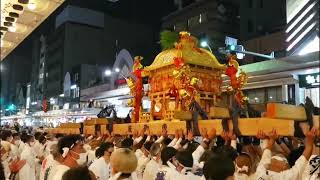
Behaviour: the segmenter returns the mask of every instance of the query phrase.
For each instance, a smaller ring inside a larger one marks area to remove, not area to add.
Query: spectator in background
[[[99,159],[94,160],[94,162],[90,165],[89,170],[91,170],[94,174],[97,179],[98,180],[102,180],[109,179],[111,176],[110,159],[111,155],[114,150],[114,146],[112,143],[108,142],[106,143],[102,143],[98,149],[96,151],[96,157]]]

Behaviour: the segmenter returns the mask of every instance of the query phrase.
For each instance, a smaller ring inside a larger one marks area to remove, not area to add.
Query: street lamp
[[[207,41],[201,41],[200,45],[203,47],[207,47],[210,51],[212,54],[212,50],[210,46]]]
[[[107,69],[106,71],[105,69],[105,74],[106,76],[110,76],[112,74],[111,70]]]
[[[119,73],[120,71],[120,69],[119,68],[115,68],[115,72]]]

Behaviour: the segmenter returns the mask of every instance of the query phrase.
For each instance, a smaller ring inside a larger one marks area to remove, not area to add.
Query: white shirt
[[[94,160],[92,164],[90,165],[89,170],[91,170],[95,175],[97,179],[98,180],[104,180],[109,179],[111,175],[111,170],[109,162],[108,164],[103,157],[99,157],[101,158]]]
[[[30,144],[26,144],[25,143],[24,148],[21,154],[21,158],[22,160],[26,160],[26,164],[20,169],[19,174],[19,179],[34,180],[36,179],[36,171],[35,169],[37,160],[35,156],[36,156],[33,152],[33,148],[28,145]]]
[[[308,163],[307,166],[306,166],[301,179],[304,180],[317,180],[320,174],[320,169],[319,165],[320,161],[320,155],[312,155],[310,158]]]
[[[157,162],[153,157],[146,165],[143,175],[143,180],[154,180],[156,177],[156,175],[158,171],[161,166],[161,164]]]
[[[20,157],[20,153],[17,145],[13,144],[10,144],[11,151],[11,155],[13,159],[15,159],[19,157]]]
[[[203,146],[199,145],[196,150],[192,153],[193,161],[194,168],[195,167],[201,167],[200,162],[199,163],[200,158],[203,154],[205,152],[205,148],[204,150]]]
[[[60,164],[61,163],[59,163],[56,161],[54,159],[52,155],[53,154],[51,154],[47,156],[42,162],[41,168],[40,175],[39,179],[42,180],[44,180],[46,175],[46,171],[50,168],[52,168],[52,166]]]
[[[53,166],[49,173],[48,180],[62,180],[62,175],[63,177],[64,173],[70,169],[69,167],[61,164],[59,164],[54,166]]]
[[[299,180],[302,175],[303,172],[308,161],[302,154],[300,157],[295,163],[295,165],[291,168],[287,170],[283,171],[279,173],[274,172],[266,170],[266,165],[267,165],[271,163],[271,152],[269,149],[265,149],[262,156],[261,160],[257,168],[255,175],[255,179],[272,180]]]

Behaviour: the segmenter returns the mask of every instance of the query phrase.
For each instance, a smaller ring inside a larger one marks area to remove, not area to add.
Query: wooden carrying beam
[[[293,136],[294,132],[294,120],[287,120],[264,118],[240,118],[239,121],[239,127],[242,135],[249,136],[254,136],[257,134],[258,130],[262,130],[269,133],[272,129],[276,129],[278,134],[284,136]],[[140,131],[143,127],[148,126],[151,130],[152,134],[153,133],[161,132],[162,128],[167,125],[168,134],[174,134],[176,129],[182,129],[186,132],[186,121],[155,121],[157,122],[143,123],[117,124],[114,124],[113,129],[115,134],[119,134],[123,135],[128,133],[132,133],[135,130]],[[206,128],[209,132],[213,126],[216,130],[219,136],[223,130],[220,118],[214,120],[199,120],[199,129]],[[229,119],[229,129],[232,129],[232,123]]]
[[[162,131],[163,128],[166,128],[168,132],[168,134],[174,134],[176,129],[183,129],[185,133],[186,131],[186,122],[184,121],[153,121],[155,122],[143,123],[139,123],[119,124],[114,124],[113,126],[113,130],[114,134],[116,134],[125,135],[125,134],[134,132],[135,130],[139,131],[143,128],[147,126],[150,128],[151,133],[155,134]]]
[[[286,104],[272,103],[268,103],[267,106],[267,116],[268,118],[279,119],[286,119],[300,121],[304,121],[307,119],[306,114],[304,107],[300,106],[290,105]]]
[[[262,130],[267,133],[271,131],[272,129],[276,129],[278,134],[284,136],[293,136],[294,134],[294,121],[292,120],[282,120],[278,119],[262,118],[240,118],[239,121],[239,128],[243,136],[254,136],[257,134],[258,130]],[[217,119],[215,120],[200,120],[199,123],[199,129],[206,128],[209,132],[213,126],[216,130],[217,134],[220,135],[223,130],[221,122],[223,120]],[[229,130],[233,128],[231,119],[228,122],[229,126]]]

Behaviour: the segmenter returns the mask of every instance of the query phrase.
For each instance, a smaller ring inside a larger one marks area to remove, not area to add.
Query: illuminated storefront
[[[320,78],[320,74],[319,72],[317,73],[307,74],[303,75],[299,75],[299,87],[305,89],[304,92],[305,96],[304,96],[305,98],[308,97],[312,100],[315,106],[319,107],[320,103],[319,96]]]

